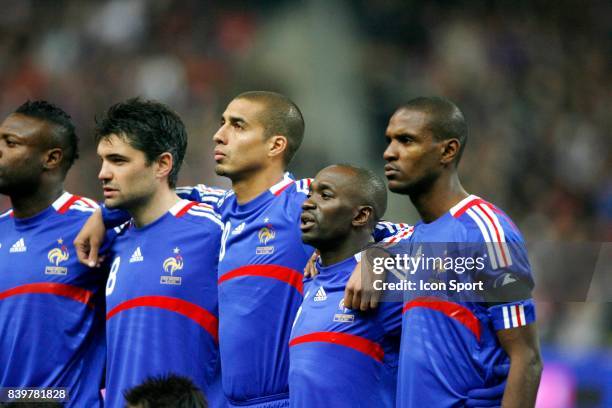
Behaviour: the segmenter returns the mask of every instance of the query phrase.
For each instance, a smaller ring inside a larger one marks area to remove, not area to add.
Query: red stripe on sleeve
[[[285,186],[280,189],[273,194],[276,196],[278,196],[284,191],[291,186],[294,182],[295,181],[292,181]]]
[[[462,215],[470,208],[475,205],[482,203],[487,203],[487,202],[480,198],[475,198],[467,203],[457,211],[453,214],[454,218],[458,218]]]
[[[289,344],[290,347],[305,343],[316,342],[332,343],[351,348],[369,356],[379,362],[382,362],[384,355],[384,349],[377,343],[359,336],[344,333],[332,332],[315,332],[309,334],[297,337],[291,340]]]
[[[500,249],[504,263],[505,264],[501,266],[507,266],[508,262],[504,248],[504,247],[501,243],[501,237],[498,229],[493,220],[486,210],[481,206],[480,208],[489,221],[490,221],[491,225],[495,231],[497,239],[497,242],[494,242],[494,245],[497,245]]]
[[[517,318],[517,327],[523,326],[523,324],[521,318],[520,309],[519,305],[514,305],[515,309]]]
[[[198,204],[199,203],[195,202],[192,201],[185,205],[185,207],[176,213],[175,217],[180,217],[186,214],[190,208]]]
[[[66,201],[66,203],[56,211],[62,214],[66,212],[73,204],[81,198],[82,197],[80,197],[76,195],[72,195],[72,197]]]
[[[480,324],[478,318],[468,309],[463,306],[453,302],[444,301],[436,298],[420,297],[408,302],[404,304],[403,313],[405,313],[412,308],[419,307],[426,308],[440,312],[462,324],[474,334],[479,341],[480,339]]]
[[[37,294],[48,294],[66,297],[86,305],[93,308],[93,301],[92,303],[93,292],[71,285],[59,283],[33,283],[19,286],[12,288],[0,293],[0,301],[16,295]]]
[[[278,280],[286,283],[294,287],[301,293],[303,293],[303,275],[297,271],[283,266],[275,265],[248,265],[228,272],[219,278],[218,284],[221,284],[227,281],[238,277],[249,276],[253,276],[264,277]]]
[[[106,319],[108,320],[123,311],[139,307],[153,307],[168,310],[182,315],[194,321],[208,332],[213,338],[215,342],[218,342],[218,319],[211,313],[205,309],[193,303],[177,298],[162,296],[143,296],[126,301],[118,305],[107,313]]]

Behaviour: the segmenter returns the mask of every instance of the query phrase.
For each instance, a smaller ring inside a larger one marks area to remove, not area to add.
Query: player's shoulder
[[[0,214],[0,225],[2,225],[8,223],[9,223],[13,216],[13,210],[11,209],[7,209],[9,210],[5,210],[1,213]]]
[[[395,223],[384,221],[380,221],[376,226],[376,233],[383,233],[384,238],[379,241],[384,244],[397,244],[402,243],[408,241],[413,234],[415,229],[415,226],[403,223]]]
[[[52,203],[52,206],[58,214],[69,217],[88,218],[99,206],[97,202],[92,199],[86,197],[64,192],[56,201]]]
[[[478,242],[480,241],[491,242],[521,241],[523,240],[519,230],[508,215],[498,207],[491,203],[475,195],[471,195],[466,198],[454,206],[449,211],[455,222],[454,224],[464,229],[465,238]]]
[[[204,228],[208,228],[219,232],[223,230],[223,224],[219,215],[211,204],[187,200],[182,199],[173,206],[169,211],[178,222],[187,222]]]
[[[187,197],[192,200],[201,202],[213,205],[218,205],[220,201],[229,191],[218,187],[210,186],[203,184],[198,184],[194,186],[177,187],[176,192],[183,197]]]

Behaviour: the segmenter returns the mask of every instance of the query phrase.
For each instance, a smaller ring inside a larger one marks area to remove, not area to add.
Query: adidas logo
[[[232,235],[237,235],[241,233],[244,230],[245,226],[245,222],[244,222],[239,225],[232,231]]]
[[[142,255],[140,247],[137,247],[136,249],[131,256],[129,263],[140,262],[142,262],[144,259]]]
[[[314,297],[314,301],[317,302],[321,301],[325,301],[327,298],[326,292],[325,292],[323,287],[321,286],[316,293]]]
[[[9,251],[11,253],[25,252],[27,251],[27,247],[26,246],[23,238],[20,238],[19,240],[12,245]]]

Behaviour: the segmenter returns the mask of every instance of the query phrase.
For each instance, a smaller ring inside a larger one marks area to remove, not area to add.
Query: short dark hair
[[[141,404],[145,408],[207,408],[208,405],[204,396],[200,390],[189,378],[173,374],[149,377],[140,385],[124,391],[124,397],[128,404],[133,405]]]
[[[172,154],[173,160],[173,167],[168,177],[168,183],[173,189],[176,185],[178,175],[187,147],[187,133],[184,124],[178,114],[163,104],[152,100],[143,100],[139,98],[131,98],[124,102],[118,103],[110,107],[103,118],[96,119],[95,138],[97,143],[113,134],[125,139],[132,147],[145,153],[148,165],[155,160],[163,153],[168,152]]]
[[[275,135],[281,135],[287,137],[288,145],[284,157],[285,165],[289,164],[302,143],[305,129],[305,125],[302,113],[296,104],[287,97],[278,93],[267,91],[249,91],[238,95],[235,99],[244,99],[261,103],[264,105],[264,110],[259,119],[265,127],[265,138]]]
[[[374,210],[373,217],[370,219],[372,228],[384,216],[387,206],[387,191],[386,186],[382,179],[372,171],[368,169],[354,166],[350,164],[340,164],[336,166],[349,169],[354,173],[356,181],[353,184],[355,199],[366,205],[372,206]]]
[[[14,113],[42,120],[52,125],[53,129],[50,142],[52,147],[58,146],[62,148],[63,154],[62,166],[65,175],[79,156],[78,147],[78,138],[75,131],[75,126],[72,121],[70,116],[63,110],[57,106],[45,100],[38,100],[32,101],[28,100],[16,109]]]
[[[399,109],[414,110],[428,113],[430,116],[428,127],[437,141],[446,140],[453,138],[459,139],[460,147],[455,163],[458,164],[460,160],[468,138],[468,128],[462,111],[451,101],[442,97],[435,96],[431,97],[418,97],[409,101]]]

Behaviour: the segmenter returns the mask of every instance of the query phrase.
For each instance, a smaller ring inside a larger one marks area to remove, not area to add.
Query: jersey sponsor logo
[[[61,262],[64,262],[69,259],[69,254],[68,249],[63,243],[63,238],[57,239],[58,247],[54,248],[49,251],[47,256],[49,261],[55,266],[47,266],[45,269],[45,274],[50,275],[67,275],[68,269],[65,267],[59,266]]]
[[[182,279],[180,276],[175,276],[174,273],[183,269],[184,264],[183,262],[183,258],[180,254],[180,250],[177,246],[173,251],[175,255],[170,257],[166,258],[163,263],[163,271],[171,275],[162,275],[160,278],[160,284],[177,285],[181,285]]]
[[[344,306],[344,299],[341,299],[341,300],[338,307],[338,311],[339,313],[334,314],[333,320],[334,322],[343,323],[350,323],[354,322],[355,316],[352,310]]]
[[[19,240],[12,245],[9,251],[11,253],[19,253],[28,251],[23,238],[20,238]]]
[[[142,262],[144,261],[144,258],[141,252],[141,248],[138,246],[131,256],[129,263]]]
[[[246,224],[244,222],[239,225],[232,231],[232,235],[238,235],[243,232],[244,229]]]
[[[258,238],[262,246],[258,246],[256,249],[256,255],[268,255],[274,253],[274,246],[270,245],[267,245],[269,241],[273,240],[275,237],[275,232],[271,224],[267,224],[267,225],[261,228],[258,234]]]
[[[317,302],[324,301],[328,298],[327,297],[326,293],[323,287],[321,286],[316,293],[314,297],[314,301]]]

